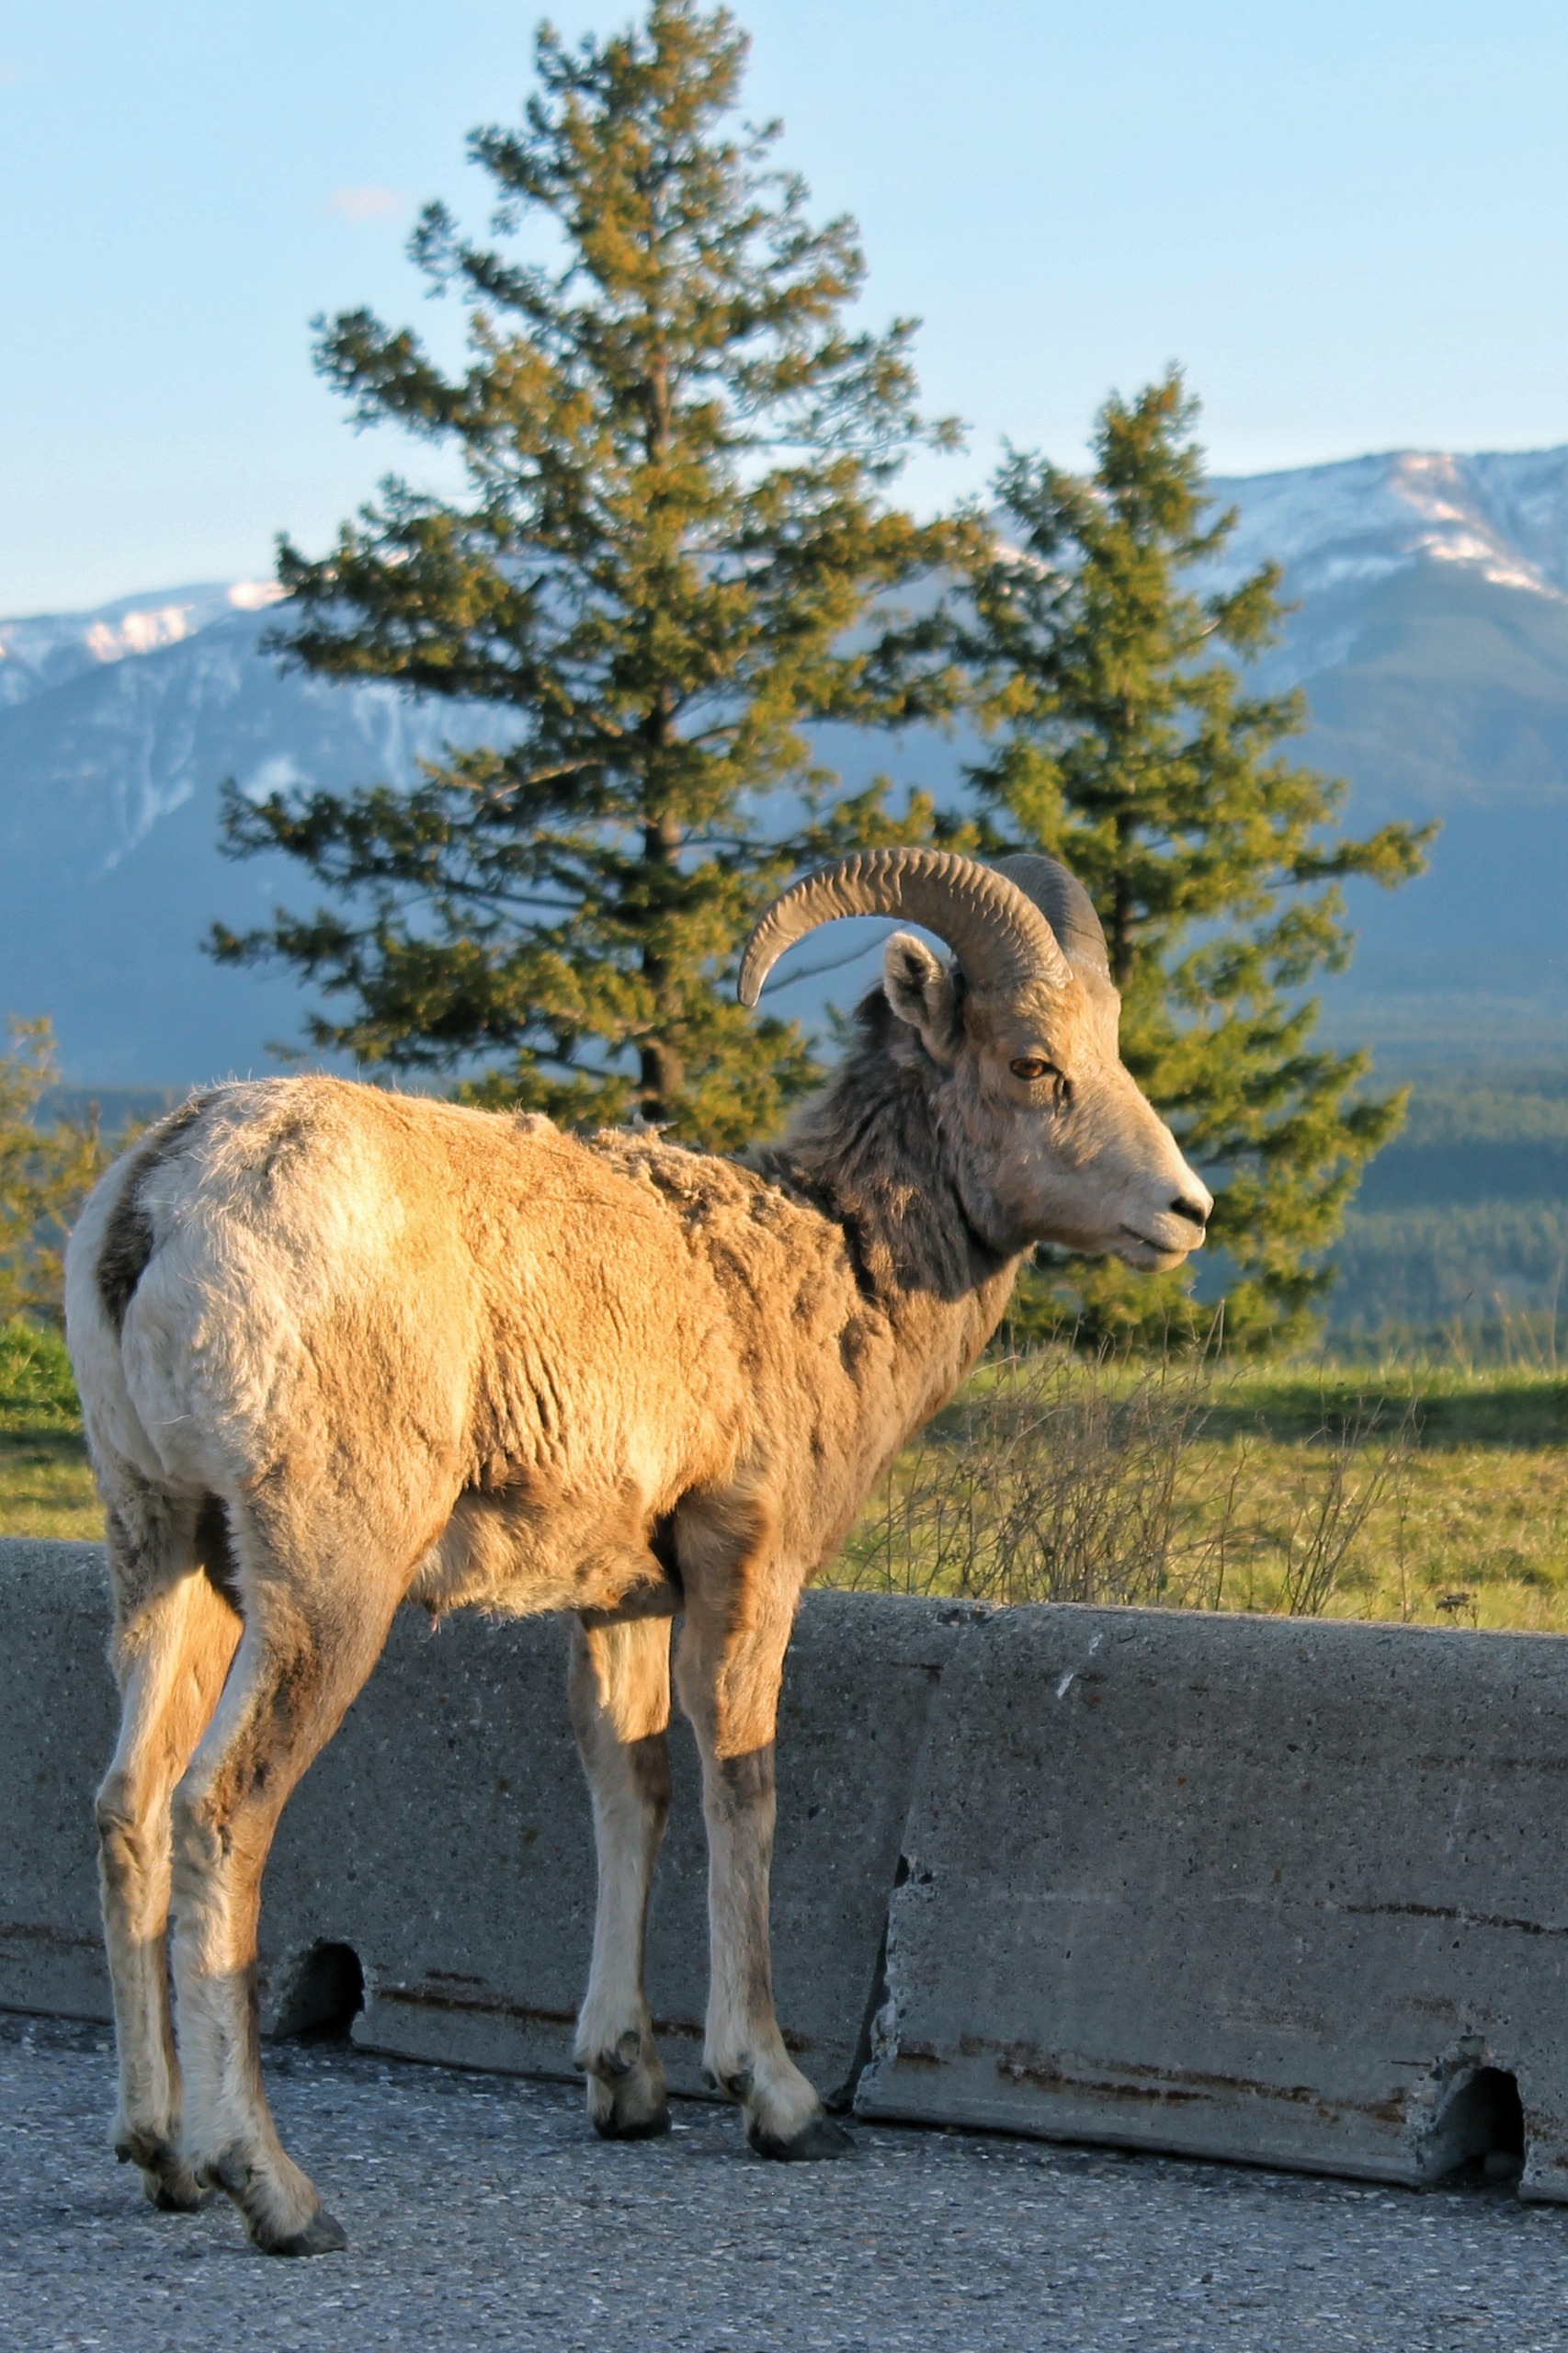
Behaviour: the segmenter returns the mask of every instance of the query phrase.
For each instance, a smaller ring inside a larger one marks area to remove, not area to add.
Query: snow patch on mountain
[[[82,645],[95,662],[111,663],[181,642],[207,626],[214,617],[206,599],[199,608],[195,601],[171,603],[153,608],[139,606],[112,619],[91,620],[82,635]],[[276,582],[238,582],[224,591],[223,603],[236,611],[255,612],[278,600],[284,592]]]
[[[1469,567],[1491,583],[1557,600],[1568,597],[1568,447],[1550,450],[1476,455],[1405,451],[1259,476],[1213,478],[1210,487],[1218,503],[1238,508],[1238,524],[1221,559],[1206,570],[1215,585],[1230,585],[1271,559],[1285,566],[1287,594],[1298,599],[1369,585],[1422,563]]]
[[[280,584],[272,579],[259,581],[244,581],[234,584],[226,591],[228,603],[236,609],[248,612],[261,609],[281,599],[285,592]]]
[[[118,600],[88,612],[31,616],[0,620],[0,710],[52,690],[100,666],[116,664],[180,643],[233,615],[256,613],[278,600],[283,592],[275,581],[199,585],[149,597],[144,595]]]
[[[286,752],[267,756],[250,774],[238,779],[238,790],[246,800],[259,803],[277,794],[286,794],[302,788],[309,789],[313,779],[301,768],[293,755]]]

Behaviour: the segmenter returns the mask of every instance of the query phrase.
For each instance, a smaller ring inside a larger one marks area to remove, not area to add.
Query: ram
[[[890,938],[851,1051],[781,1141],[726,1160],[631,1131],[574,1139],[539,1117],[489,1114],[319,1076],[231,1085],[194,1097],[115,1164],[85,1207],[68,1255],[68,1329],[108,1529],[123,1728],[97,1809],[121,2086],[115,2143],[162,2207],[191,2208],[213,2184],[233,2197],[259,2246],[290,2255],[342,2246],[344,2234],[278,2139],[262,2086],[253,1980],[262,1871],[282,1806],[369,1676],[400,1604],[575,1613],[569,1699],[593,1801],[600,1893],[578,2040],[593,2124],[607,2136],[651,2135],[668,2124],[664,2080],[642,1984],[644,1911],[667,1808],[672,1620],[681,1618],[674,1678],[699,1743],[710,1856],[711,1957],[704,2062],[764,2156],[832,2157],[847,2143],[785,2050],[772,2008],[767,1917],[777,1695],[798,1595],[837,1548],[877,1475],[971,1368],[1000,1321],[1020,1259],[1041,1239],[1167,1268],[1200,1244],[1212,1200],[1118,1058],[1119,1006],[1092,903],[1061,866],[1031,857],[987,868],[949,852],[891,849],[855,855],[786,891],[756,926],[740,969],[745,1004],[791,942],[834,916],[902,915],[949,944],[951,967],[908,932]]]

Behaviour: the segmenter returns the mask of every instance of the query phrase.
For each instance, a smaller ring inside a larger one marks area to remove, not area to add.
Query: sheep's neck
[[[949,1390],[982,1350],[1002,1320],[1022,1256],[995,1246],[971,1214],[944,1147],[926,1075],[905,1059],[874,1044],[852,1055],[780,1142],[754,1156],[758,1170],[806,1199],[841,1228],[861,1292],[885,1313],[900,1351],[928,1366],[938,1393]]]

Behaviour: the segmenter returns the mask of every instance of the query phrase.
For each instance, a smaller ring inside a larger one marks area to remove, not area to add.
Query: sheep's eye
[[[1037,1056],[1026,1056],[1013,1060],[1009,1066],[1013,1074],[1021,1080],[1032,1082],[1061,1074],[1048,1059]]]

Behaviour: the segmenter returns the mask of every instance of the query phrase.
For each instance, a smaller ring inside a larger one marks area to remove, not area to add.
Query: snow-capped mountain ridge
[[[386,686],[340,686],[281,670],[259,647],[278,593],[270,583],[236,582],[127,597],[90,612],[0,622],[0,1014],[50,1014],[56,1021],[66,1077],[95,1085],[183,1084],[200,1075],[268,1066],[268,1041],[300,1035],[302,1002],[288,979],[219,972],[199,952],[215,918],[243,931],[266,920],[277,904],[312,903],[310,880],[276,857],[234,865],[219,853],[217,793],[230,777],[246,792],[407,777],[448,740],[472,742],[494,732],[495,713],[416,704]]]
[[[1234,581],[1270,559],[1285,565],[1288,595],[1297,599],[1372,583],[1424,563],[1455,564],[1497,585],[1555,599],[1568,598],[1568,445],[1535,451],[1473,454],[1403,450],[1252,476],[1213,476],[1210,485],[1216,503],[1239,509],[1237,527],[1212,577]],[[163,651],[278,602],[283,592],[273,580],[244,580],[131,596],[85,611],[0,619],[0,709],[51,690],[92,669]]]
[[[150,608],[137,605],[116,620],[97,618],[85,631],[83,644],[93,661],[110,663],[181,642],[206,625],[209,616],[191,600],[172,602]],[[241,581],[223,591],[223,605],[230,609],[246,612],[259,610],[281,598],[284,591],[277,582]]]
[[[252,614],[278,600],[283,593],[276,582],[244,580],[231,584],[203,584],[151,596],[131,596],[85,612],[32,616],[0,620],[0,710],[64,684],[94,668],[175,645],[238,613]]]
[[[1424,563],[1460,564],[1496,585],[1555,598],[1568,597],[1568,446],[1545,450],[1467,456],[1408,450],[1263,475],[1213,478],[1214,497],[1240,509],[1238,526],[1216,571],[1221,578],[1235,580],[1269,559],[1286,565],[1289,593],[1299,597],[1368,584]]]

